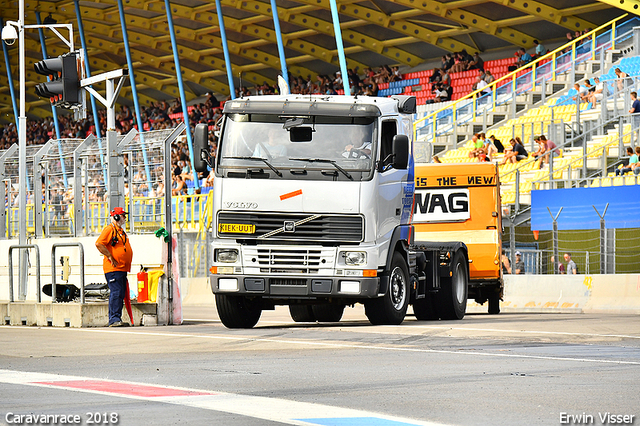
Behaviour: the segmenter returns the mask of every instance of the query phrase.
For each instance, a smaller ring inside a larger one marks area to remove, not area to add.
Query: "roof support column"
[[[344,95],[350,96],[350,89],[349,78],[346,61],[343,44],[338,12],[336,0],[330,0],[331,11],[334,28],[334,34],[336,41],[337,50],[338,52],[344,92]]]
[[[117,0],[123,36],[123,43],[126,55],[128,69],[133,101],[134,101],[136,120],[140,134],[140,140],[144,163],[148,189],[150,190],[152,187],[151,177],[148,158],[144,141],[143,132],[144,131],[141,116],[140,108],[137,91],[129,43],[125,17],[122,0]],[[133,189],[130,185],[130,196],[133,196]],[[108,129],[112,131],[116,129]]]
[[[193,169],[193,165],[195,164],[194,157],[193,143],[192,138],[187,104],[181,70],[176,36],[173,22],[170,2],[169,0],[165,0],[165,8],[172,46],[177,79],[183,114],[190,158],[194,181],[194,187],[196,190],[200,188],[200,182],[197,174]],[[228,71],[230,68],[230,62],[225,58]],[[170,185],[170,182],[165,182],[165,185]],[[219,0],[217,0],[217,5],[219,4]],[[226,45],[225,41],[222,45]],[[117,0],[120,2],[123,0]]]
[[[288,73],[285,54],[284,50],[284,46],[280,26],[276,0],[271,0],[271,6],[276,36],[279,55],[279,59],[281,64],[282,76],[286,82],[289,87]]]
[[[229,53],[227,40],[226,35],[221,4],[221,0],[216,0],[216,12],[218,17],[219,27],[225,62],[231,99],[235,99],[235,88],[234,86],[232,68]],[[191,133],[187,127],[187,134]]]

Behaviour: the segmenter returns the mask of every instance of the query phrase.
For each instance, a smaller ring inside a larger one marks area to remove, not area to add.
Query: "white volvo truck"
[[[429,242],[414,241],[412,218],[415,186],[412,147],[412,116],[416,110],[416,97],[396,96],[389,98],[367,97],[283,95],[241,98],[225,102],[215,161],[209,157],[207,125],[198,125],[195,133],[196,171],[205,171],[210,166],[215,174],[213,193],[213,255],[210,282],[222,323],[228,328],[251,328],[257,323],[263,310],[274,309],[276,305],[288,305],[294,321],[339,321],[346,306],[362,303],[372,324],[399,324],[404,320],[409,303],[418,319],[462,319],[466,310],[469,276],[467,247],[452,232],[451,241]],[[468,208],[468,200],[452,200],[458,209]]]

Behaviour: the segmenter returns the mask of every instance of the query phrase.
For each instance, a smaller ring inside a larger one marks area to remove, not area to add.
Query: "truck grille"
[[[270,249],[263,249],[257,248],[257,257],[258,265],[261,273],[284,273],[307,274],[317,274],[320,265],[321,255],[321,250],[292,250]]]
[[[363,217],[356,215],[317,215],[318,217],[301,224],[295,225],[294,230],[286,232],[278,232],[266,238],[265,241],[282,240],[313,242],[361,242],[363,238]],[[218,217],[218,224],[240,224],[255,225],[255,232],[251,234],[241,233],[218,233],[219,237],[254,239],[284,227],[286,222],[290,225],[309,218],[315,215],[309,214],[271,213],[239,212],[219,212]]]

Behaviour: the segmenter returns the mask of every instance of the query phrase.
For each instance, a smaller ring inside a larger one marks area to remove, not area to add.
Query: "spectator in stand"
[[[516,64],[518,68],[519,68],[526,65],[527,64],[532,61],[532,58],[530,54],[526,52],[525,48],[520,48],[518,56],[518,60]]]
[[[478,52],[475,52],[473,56],[471,61],[469,62],[467,66],[467,70],[470,70],[477,69],[481,71],[484,71],[484,60],[480,57]]]
[[[448,71],[455,63],[455,62],[451,54],[445,54],[442,58],[441,70],[442,69]]]
[[[481,95],[491,93],[491,88],[487,87],[488,85],[484,79],[479,75],[475,84],[476,90],[481,90]]]
[[[502,164],[506,164],[508,162],[514,164],[527,158],[528,154],[524,146],[515,139],[511,138],[510,143],[512,148],[509,152],[505,152],[504,159]]]
[[[592,108],[595,108],[597,101],[601,100],[603,97],[603,91],[604,87],[603,85],[600,81],[598,77],[594,77],[595,87],[595,89],[591,93],[588,99],[588,100],[591,104]]]
[[[483,148],[484,144],[481,138],[479,133],[475,133],[472,137],[473,146],[471,151],[469,153],[469,158],[476,158],[480,155],[484,153]]]
[[[495,78],[489,70],[485,70],[484,75],[484,80],[487,84],[491,84],[494,80],[495,82]]]
[[[489,162],[493,161],[494,157],[498,152],[498,150],[491,138],[486,139],[484,135],[484,133],[482,133],[482,139],[484,143],[483,149],[484,153],[484,160]]]
[[[615,169],[615,176],[621,176],[628,172],[632,171],[635,165],[638,161],[638,156],[634,154],[634,151],[632,147],[628,146],[626,149],[626,153],[629,158],[626,162],[626,164],[619,168]]]
[[[463,71],[467,69],[467,63],[464,59],[461,53],[455,53],[454,56],[454,64],[449,70],[449,72],[454,73],[462,72]]]
[[[620,68],[615,68],[614,71],[617,77],[617,86],[619,91],[623,91],[627,83],[630,83],[628,74],[620,70]]]
[[[547,139],[544,135],[540,135],[539,140],[544,144],[545,148],[545,154],[541,159],[540,168],[542,168],[545,164],[549,164],[550,160],[550,156],[557,157],[561,154],[556,144],[552,141]]]
[[[397,66],[393,66],[392,68],[392,72],[391,81],[399,81],[403,78],[399,71],[399,67]],[[357,78],[357,73],[356,76]]]
[[[533,42],[535,46],[535,58],[538,58],[546,54],[547,52],[546,48],[536,40],[533,41]]]
[[[429,78],[429,82],[433,84],[433,83],[440,82],[443,74],[441,73],[441,69],[439,68],[434,68],[432,75]]]
[[[489,138],[497,149],[498,154],[499,153],[503,153],[505,149],[504,146],[499,139],[496,139],[495,135],[491,135]]]
[[[588,95],[588,88],[584,86],[582,86],[578,83],[574,83],[574,90],[576,91],[576,95],[572,98],[575,102],[579,98],[581,102],[586,102]]]

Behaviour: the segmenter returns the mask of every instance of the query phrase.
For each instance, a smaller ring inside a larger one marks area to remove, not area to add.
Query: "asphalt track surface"
[[[329,324],[292,323],[286,308],[264,313],[256,328],[248,330],[228,330],[217,320],[214,307],[186,308],[184,326],[75,329],[0,326],[0,424],[27,424],[28,415],[77,416],[78,424],[161,425],[295,425],[346,426],[615,424],[600,419],[608,413],[627,417],[627,424],[640,424],[640,316],[603,314],[469,314],[461,321],[419,322],[409,316],[401,326],[370,326],[360,308],[348,309],[342,322]],[[567,416],[584,416],[578,421]]]

